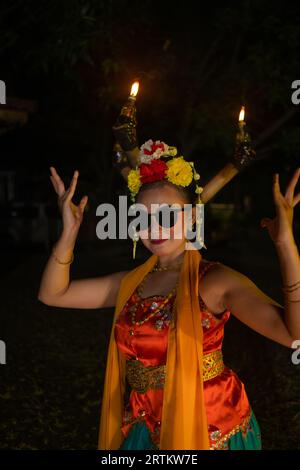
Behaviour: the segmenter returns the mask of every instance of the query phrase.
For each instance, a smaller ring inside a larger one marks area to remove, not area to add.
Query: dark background
[[[139,76],[141,85],[137,103],[139,142],[159,139],[176,146],[187,159],[194,160],[203,185],[226,163],[233,153],[240,105],[245,105],[247,126],[257,150],[257,162],[231,181],[205,208],[205,241],[207,248],[201,254],[207,259],[218,260],[249,276],[265,293],[282,303],[280,269],[276,251],[268,234],[258,226],[262,217],[273,217],[272,173],[279,172],[282,191],[299,163],[300,126],[299,107],[291,103],[292,82],[300,78],[300,12],[296,2],[243,0],[202,6],[202,2],[69,0],[33,1],[17,0],[0,4],[0,79],[6,82],[7,103],[0,106],[0,283],[1,293],[0,337],[7,345],[7,365],[1,365],[0,401],[0,447],[4,449],[96,449],[104,373],[113,309],[93,310],[59,309],[46,306],[37,300],[40,278],[52,246],[59,236],[62,227],[50,178],[49,165],[54,166],[68,185],[75,169],[80,173],[74,203],[87,193],[89,201],[76,246],[71,278],[91,277],[134,267],[150,255],[139,244],[136,261],[132,261],[132,241],[101,241],[96,238],[96,207],[103,202],[117,202],[118,194],[127,194],[122,178],[112,169],[111,149],[114,142],[111,127],[129,92],[132,81]],[[299,448],[300,394],[299,367],[291,363],[291,351],[253,332],[232,317],[226,328],[224,347],[225,362],[237,372],[244,384],[262,430],[263,448],[268,449]],[[294,233],[299,248],[300,225],[298,206],[294,218]]]

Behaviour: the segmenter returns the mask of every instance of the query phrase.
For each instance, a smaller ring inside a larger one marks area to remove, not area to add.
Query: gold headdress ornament
[[[185,160],[183,156],[177,156],[177,148],[170,146],[163,142],[159,141],[153,142],[151,139],[141,146],[136,168],[131,170],[128,175],[127,185],[131,195],[131,201],[135,203],[135,198],[141,187],[145,183],[164,180],[168,181],[178,186],[187,187],[194,181],[196,185],[195,193],[197,194],[197,203],[202,203],[200,195],[204,189],[196,183],[200,178],[199,173],[195,170],[194,163]]]

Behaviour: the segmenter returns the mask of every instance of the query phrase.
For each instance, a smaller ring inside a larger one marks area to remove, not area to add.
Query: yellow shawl
[[[174,322],[169,325],[166,371],[160,437],[160,450],[200,450],[209,449],[209,439],[203,389],[202,360],[203,351],[202,342],[203,335],[198,296],[198,274],[201,255],[198,250],[191,249],[185,251],[180,273],[174,307]],[[124,438],[121,429],[123,410],[123,400],[125,389],[125,357],[118,349],[114,336],[114,325],[119,314],[128,299],[140,282],[156,263],[158,256],[153,254],[144,263],[127,273],[122,279],[116,304],[109,346],[102,404],[98,448],[100,450],[115,450],[119,448]]]

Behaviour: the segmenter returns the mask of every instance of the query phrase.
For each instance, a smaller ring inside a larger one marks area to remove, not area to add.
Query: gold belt
[[[166,365],[152,366],[144,366],[142,362],[138,360],[126,360],[126,378],[131,388],[139,393],[144,393],[149,389],[154,389],[163,388],[164,386],[166,371]],[[213,352],[203,355],[203,381],[209,380],[217,376],[223,371],[225,366],[223,362],[222,350],[218,350]]]

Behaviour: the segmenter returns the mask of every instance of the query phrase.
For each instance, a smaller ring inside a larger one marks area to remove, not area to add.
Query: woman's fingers
[[[292,208],[293,206],[293,202],[289,202],[289,200],[281,193],[279,179],[279,175],[274,173],[273,178],[273,194],[275,205],[278,213],[278,210],[287,210]]]
[[[57,193],[57,186],[55,181],[52,175],[50,175],[50,179],[55,190]]]
[[[281,206],[284,198],[280,191],[279,174],[277,173],[273,175],[273,193],[274,201],[276,206],[279,207]]]
[[[79,204],[79,208],[82,213],[83,213],[86,205],[88,201],[88,197],[86,194],[81,200]]]
[[[294,198],[293,203],[293,207],[297,206],[296,205],[300,200],[300,193],[298,193]]]
[[[300,174],[300,166],[294,173],[288,185],[285,195],[285,197],[290,206],[293,206],[294,191],[298,181]]]
[[[85,195],[81,200],[78,206],[74,205],[72,201],[72,198],[75,192],[79,174],[78,170],[75,171],[69,187],[66,191],[64,185],[64,184],[56,171],[54,167],[50,167],[51,174],[50,178],[55,189],[59,197],[58,196],[59,205],[62,211],[65,204],[70,205],[71,210],[75,218],[80,218],[79,213],[82,215],[84,211],[86,205],[88,201],[88,196]]]
[[[63,195],[65,191],[65,187],[63,182],[62,180],[56,171],[57,170],[53,167],[50,167],[50,169],[51,173],[50,178],[55,189],[59,197]]]
[[[67,195],[66,200],[71,200],[73,196],[75,191],[78,178],[79,174],[80,173],[76,170],[74,173],[70,186],[67,191]]]

